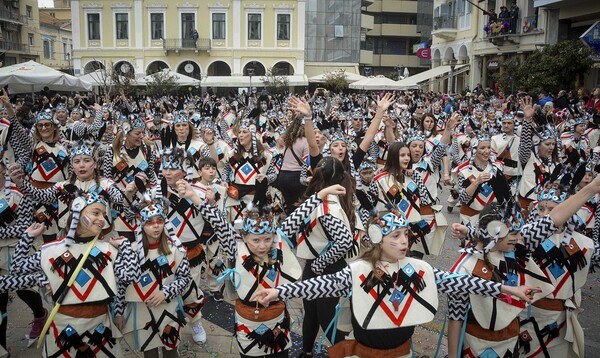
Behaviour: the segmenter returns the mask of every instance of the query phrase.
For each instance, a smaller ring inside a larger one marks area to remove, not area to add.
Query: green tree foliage
[[[347,90],[349,85],[345,75],[345,70],[341,69],[325,73],[325,86],[333,92],[336,93],[343,92]]]
[[[279,71],[275,68],[268,68],[265,76],[261,76],[261,80],[264,84],[265,88],[269,93],[274,94],[283,94],[287,92],[289,84],[288,80],[285,76],[279,75]]]
[[[535,51],[528,55],[524,61],[520,62],[518,58],[514,57],[504,63],[504,73],[498,77],[499,82],[505,93],[509,93],[514,90],[523,89],[531,91],[549,91],[556,94],[559,90],[572,88],[578,75],[583,75],[591,68],[593,61],[590,57],[592,53],[591,49],[578,40],[567,40]]]

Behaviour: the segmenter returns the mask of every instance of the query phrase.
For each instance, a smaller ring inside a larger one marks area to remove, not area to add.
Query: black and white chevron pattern
[[[42,271],[41,262],[41,250],[36,251],[31,256],[29,253],[32,247],[35,238],[24,232],[17,244],[13,256],[13,261],[11,267],[11,274],[17,275],[21,275],[38,273]]]
[[[348,295],[352,288],[352,277],[350,267],[347,267],[337,273],[320,276],[306,280],[276,287],[279,292],[279,299],[300,298],[310,300],[328,297],[340,297]]]
[[[78,121],[73,123],[72,130],[78,138],[84,138],[91,134],[92,135],[96,135],[101,128],[104,124],[102,117],[102,110],[98,110],[95,114],[94,120],[90,125],[84,121]]]
[[[25,168],[31,159],[34,144],[31,136],[29,133],[16,118],[17,117],[13,116],[8,118],[11,123],[9,136],[8,137],[8,144],[12,147],[17,163],[23,168]],[[2,145],[6,145],[6,143],[1,143]]]
[[[15,239],[19,238],[33,221],[33,212],[34,204],[31,198],[27,196],[23,196],[17,206],[15,213],[16,220],[6,225],[0,225],[0,239]]]
[[[526,247],[528,251],[532,252],[546,239],[552,235],[556,232],[558,228],[554,224],[550,216],[547,216],[543,218],[538,218],[538,220],[528,220],[528,222],[521,231],[522,236]]]
[[[170,300],[174,298],[179,295],[182,295],[192,280],[189,262],[186,257],[183,257],[176,270],[175,276],[176,278],[174,281],[167,285],[163,286],[162,290],[165,295],[167,300]],[[172,250],[178,250],[174,247],[171,247]]]
[[[140,264],[137,253],[133,250],[129,241],[125,239],[119,246],[119,251],[115,259],[114,270],[115,275],[120,282],[125,285],[134,283],[141,275],[141,271]]]
[[[529,121],[525,120],[522,127],[519,146],[519,159],[522,168],[526,168],[525,167],[531,156],[533,143],[532,137],[533,131],[532,125]]]
[[[25,289],[34,287],[38,286],[43,275],[41,274],[29,274],[25,275],[4,275],[0,276],[0,291],[13,291]]]
[[[448,318],[452,320],[465,320],[468,310],[469,298],[467,294],[457,293],[448,294]]]
[[[310,197],[290,214],[283,222],[280,226],[281,231],[290,239],[296,235],[299,228],[302,227],[305,218],[308,218],[312,212],[318,208],[322,201],[317,194],[314,194]]]
[[[437,285],[439,292],[446,293],[452,293],[475,294],[499,298],[502,284],[489,281],[476,277],[466,275],[462,276],[447,278],[452,273],[434,268],[436,280],[442,280]]]
[[[219,241],[221,247],[228,259],[235,260],[237,251],[236,242],[237,241],[242,239],[241,235],[233,228],[232,223],[228,223],[222,215],[219,209],[206,203],[203,203],[196,207],[205,221],[213,227],[215,234]]]
[[[343,258],[346,253],[352,248],[353,238],[348,226],[341,220],[331,215],[326,215],[319,218],[319,221],[325,230],[329,235],[329,237],[334,238],[332,245],[326,252],[315,259],[312,263],[311,268],[314,273],[319,274],[329,265]]]

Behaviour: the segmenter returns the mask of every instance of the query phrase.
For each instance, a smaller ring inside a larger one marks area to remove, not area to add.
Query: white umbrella
[[[345,78],[348,83],[351,83],[365,79],[366,77],[360,75],[347,72],[344,72]],[[327,79],[328,73],[324,73],[324,74],[319,75],[308,78],[308,81],[314,83],[325,83]]]
[[[366,78],[362,80],[353,83],[348,86],[352,89],[367,90],[398,90],[403,89],[398,84],[398,82],[390,79],[386,77],[379,75],[380,76]]]
[[[200,85],[200,80],[175,72],[169,69],[164,69],[159,72],[158,76],[172,77],[174,80],[176,85],[181,86],[193,86]],[[146,85],[155,82],[155,77],[157,74],[153,74],[137,79],[137,85],[145,86]]]
[[[38,63],[34,61],[27,62],[13,65],[0,68],[0,86],[8,85],[10,93],[17,93],[34,92],[42,90],[46,86],[53,90],[62,91],[92,90],[92,84],[75,77]]]
[[[78,77],[80,79],[90,83],[94,86],[109,86],[114,84],[112,78],[108,72],[104,69],[99,69],[95,71]]]

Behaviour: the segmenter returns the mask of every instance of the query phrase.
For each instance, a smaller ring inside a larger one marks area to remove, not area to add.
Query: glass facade
[[[360,38],[361,0],[307,0],[305,54],[305,62],[334,62],[357,63],[360,57]]]

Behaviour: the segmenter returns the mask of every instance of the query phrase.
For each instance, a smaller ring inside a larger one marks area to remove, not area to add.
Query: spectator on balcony
[[[515,34],[517,31],[517,26],[519,15],[519,8],[516,3],[514,1],[510,9],[510,22],[509,20],[510,28],[510,33]]]
[[[192,35],[192,37],[194,41],[194,47],[197,47],[197,42],[199,35],[197,29],[194,29]]]
[[[505,6],[501,6],[501,10],[498,16],[499,20],[499,21],[501,24],[508,23],[510,20],[511,13],[509,12],[507,7]],[[501,33],[506,33],[510,30],[509,29],[503,26],[501,31],[503,32]]]
[[[498,19],[498,18],[497,14],[496,14],[494,9],[490,9],[486,14],[488,15],[488,24],[492,24],[496,22]]]

